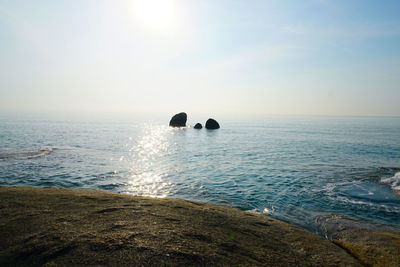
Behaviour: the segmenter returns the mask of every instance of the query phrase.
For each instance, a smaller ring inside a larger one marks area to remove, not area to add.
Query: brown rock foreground
[[[131,196],[98,191],[46,188],[10,187],[0,187],[0,266],[35,266],[39,265],[52,266],[231,266],[360,266],[370,263],[361,261],[337,245],[307,231],[265,216],[244,212],[234,208],[176,199],[159,199]],[[399,235],[390,236],[398,240]],[[351,247],[342,243],[342,247]]]
[[[387,226],[378,225],[368,222],[355,220],[347,217],[335,215],[321,217],[319,223],[324,229],[325,234],[335,243],[350,253],[366,266],[400,266],[400,233],[394,229]]]

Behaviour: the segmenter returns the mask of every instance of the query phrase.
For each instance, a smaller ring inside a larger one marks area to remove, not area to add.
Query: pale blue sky
[[[400,115],[400,1],[344,0],[311,0],[297,1],[267,0],[263,1],[215,0],[146,0],[152,4],[144,8],[133,0],[87,0],[43,1],[0,0],[0,111],[51,111],[160,112],[172,113],[182,111],[198,114],[283,114],[308,115]]]

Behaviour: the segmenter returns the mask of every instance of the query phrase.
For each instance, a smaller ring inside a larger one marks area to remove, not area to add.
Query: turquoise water
[[[218,119],[222,128],[214,131],[196,130],[192,128],[176,129],[168,127],[169,116],[161,120],[144,120],[124,118],[68,119],[0,116],[0,185],[49,186],[72,188],[99,189],[129,194],[164,197],[177,197],[233,206],[270,215],[312,230],[316,229],[316,218],[322,215],[339,214],[400,227],[400,196],[394,192],[400,185],[400,118],[273,117],[254,119]],[[191,121],[189,116],[188,124],[194,125],[197,121]]]

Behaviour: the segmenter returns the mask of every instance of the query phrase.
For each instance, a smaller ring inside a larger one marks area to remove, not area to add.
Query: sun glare
[[[178,17],[177,6],[175,0],[133,0],[133,4],[134,14],[135,18],[139,24],[149,29],[164,32],[170,32],[176,29],[177,25],[177,15]]]

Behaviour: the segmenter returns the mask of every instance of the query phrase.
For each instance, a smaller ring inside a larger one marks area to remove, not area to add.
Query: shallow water
[[[148,121],[133,119],[112,118],[104,119],[44,119],[0,116],[0,185],[52,186],[74,188],[99,189],[132,194],[165,197],[177,197],[233,206],[267,214],[315,231],[318,215],[339,214],[386,224],[400,226],[400,196],[394,192],[400,183],[400,118],[267,117],[260,119],[219,119],[222,128],[214,131],[196,130],[192,128],[174,129],[167,126],[169,119]],[[190,116],[188,123],[194,125],[196,121],[190,121]]]

